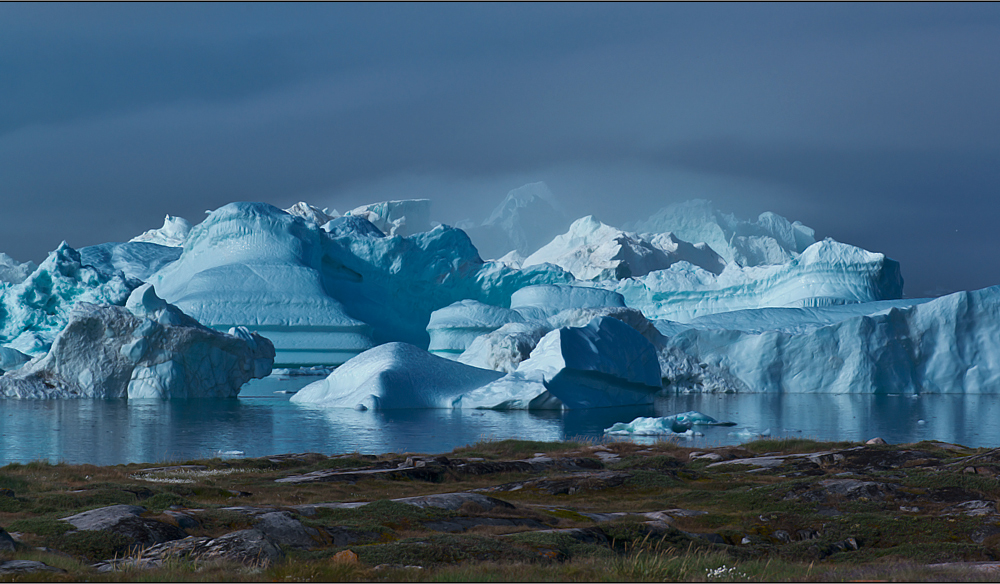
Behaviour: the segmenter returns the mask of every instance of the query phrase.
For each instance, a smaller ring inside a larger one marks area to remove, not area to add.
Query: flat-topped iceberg
[[[727,371],[750,391],[809,393],[1000,393],[1000,325],[1000,286],[972,292],[961,292],[904,307],[888,306],[867,315],[853,316],[825,326],[803,328],[795,333],[776,330],[757,332],[739,330],[690,328],[669,338],[668,345],[697,361]],[[745,314],[733,317],[737,324],[745,323]]]
[[[609,435],[622,435],[626,436],[633,435],[641,436],[650,435],[661,435],[675,433],[685,433],[697,425],[706,426],[734,426],[735,422],[720,422],[711,417],[696,411],[690,411],[669,416],[659,417],[639,417],[628,423],[616,423],[609,428],[605,429],[605,433]]]
[[[415,346],[405,343],[394,342],[381,345],[363,353],[338,368],[326,378],[306,386],[290,398],[293,403],[375,410],[425,408],[447,408],[460,407],[457,402],[463,394],[499,378],[502,374],[461,364],[429,353]]]
[[[8,398],[158,398],[235,397],[248,379],[264,377],[270,373],[274,355],[273,347],[268,340],[244,329],[233,329],[229,334],[208,329],[158,297],[148,284],[135,290],[124,307],[80,302],[73,307],[67,324],[56,337],[48,353],[0,377],[0,396]]]
[[[561,284],[541,284],[522,287],[514,292],[510,298],[510,307],[526,318],[532,320],[545,320],[564,310],[576,309],[612,307],[626,307],[625,300],[621,294],[610,290]]]
[[[656,271],[639,278],[600,282],[593,285],[621,293],[628,306],[639,309],[649,318],[685,322],[707,314],[768,307],[808,307],[869,302],[901,298],[903,283],[898,263],[882,255],[831,240],[827,240],[813,244],[788,264],[744,268],[730,263],[718,276],[685,262],[680,262],[665,270]]]

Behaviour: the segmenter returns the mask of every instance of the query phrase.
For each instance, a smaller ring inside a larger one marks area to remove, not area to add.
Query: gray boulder
[[[293,547],[306,549],[314,547],[320,543],[320,534],[316,529],[304,526],[301,522],[294,518],[289,513],[280,511],[262,514],[256,520],[253,526],[271,541],[280,545],[288,545]]]

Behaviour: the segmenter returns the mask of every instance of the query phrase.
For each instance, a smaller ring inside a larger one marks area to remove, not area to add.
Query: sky
[[[510,189],[543,180],[567,209],[616,225],[646,218],[664,205],[701,197],[744,219],[768,210],[813,227],[817,234],[886,254],[901,263],[907,297],[929,296],[1000,284],[1000,7],[996,4],[123,4],[1,4],[0,12],[0,250],[20,261],[40,261],[63,240],[75,247],[129,239],[177,214],[196,224],[207,211],[233,201],[264,201],[284,208],[301,201],[342,211],[385,199],[430,198],[438,222],[483,221]]]

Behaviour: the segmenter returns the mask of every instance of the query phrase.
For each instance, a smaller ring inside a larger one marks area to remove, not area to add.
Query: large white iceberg
[[[680,262],[667,269],[652,272],[643,277],[614,281],[597,282],[593,285],[621,293],[628,306],[639,309],[649,318],[685,322],[701,316],[722,312],[769,307],[809,307],[901,299],[903,283],[898,263],[882,255],[831,240],[826,240],[812,245],[788,264],[744,268],[731,263],[718,276],[685,262]]]
[[[142,283],[138,280],[127,277],[120,272],[110,273],[82,263],[80,253],[63,242],[39,267],[20,283],[13,285],[0,285],[0,343],[34,357],[46,353],[56,336],[68,322],[71,310],[77,302],[123,305],[131,292]]]
[[[324,272],[324,232],[317,226],[264,203],[233,203],[214,211],[203,222],[192,229],[180,258],[148,278],[162,297],[207,326],[220,330],[243,326],[261,333],[275,343],[277,366],[304,366],[341,363],[374,345],[369,325],[348,315],[343,305],[327,293]]]
[[[528,358],[541,338],[552,330],[548,324],[537,321],[529,322],[514,322],[506,324],[492,332],[476,337],[458,357],[457,361],[472,366],[508,373],[514,372],[520,363]]]
[[[545,320],[564,310],[575,309],[614,307],[625,307],[625,300],[621,294],[609,290],[561,284],[539,284],[519,288],[510,297],[510,307],[525,317],[532,320]]]
[[[832,324],[787,332],[779,330],[747,332],[740,330],[690,328],[669,338],[669,345],[699,362],[727,371],[744,385],[747,391],[843,393],[1000,393],[1000,286],[971,292],[961,292],[906,307],[890,306],[872,314],[849,317]],[[738,314],[734,320],[738,323],[746,318]]]
[[[135,290],[124,307],[79,302],[72,308],[67,326],[59,332],[47,354],[35,359],[18,369],[0,376],[0,396],[8,398],[160,398],[235,397],[248,379],[264,377],[270,373],[274,355],[273,347],[268,340],[242,329],[235,329],[228,334],[208,329],[156,296],[152,287],[148,284]]]
[[[290,398],[293,403],[375,410],[398,409],[445,408],[461,407],[459,403],[462,395],[499,378],[502,374],[461,364],[432,354],[408,343],[395,342],[381,345],[363,353],[338,368],[326,378],[306,386]]]
[[[697,199],[664,207],[647,220],[626,224],[624,229],[641,233],[660,233],[671,232],[684,241],[695,242],[704,242],[727,261],[744,267],[787,263],[815,242],[815,231],[799,222],[792,222],[771,212],[762,213],[756,221],[746,221],[716,210],[710,202]]]
[[[618,280],[668,268],[679,261],[687,261],[717,275],[725,266],[725,261],[704,243],[692,244],[678,239],[669,233],[639,235],[625,232],[602,223],[591,216],[586,216],[574,222],[566,233],[557,236],[550,242],[523,260],[520,266],[528,266],[548,263],[560,266],[581,280]]]

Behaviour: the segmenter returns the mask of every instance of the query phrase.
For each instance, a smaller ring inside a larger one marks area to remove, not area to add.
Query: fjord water
[[[863,441],[878,435],[892,444],[936,439],[973,447],[1000,445],[1000,399],[995,395],[947,395],[779,394],[684,394],[661,397],[653,407],[600,409],[557,412],[438,410],[356,411],[351,409],[310,407],[293,404],[280,391],[293,391],[319,378],[273,376],[247,384],[237,399],[146,400],[0,400],[0,464],[37,460],[105,465],[133,462],[170,462],[213,457],[253,457],[294,452],[361,453],[408,452],[439,453],[484,439],[558,440],[579,437],[601,439],[604,428],[642,416],[662,416],[693,410],[738,424],[732,427],[695,427],[705,435],[679,439],[681,444],[697,447],[742,443],[763,432],[778,437]],[[653,442],[657,437],[635,437],[636,442]]]

